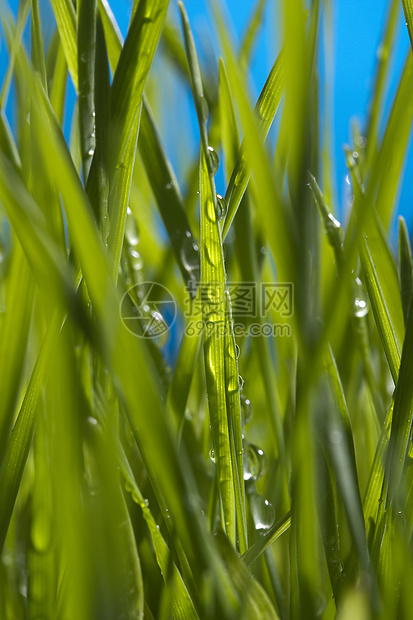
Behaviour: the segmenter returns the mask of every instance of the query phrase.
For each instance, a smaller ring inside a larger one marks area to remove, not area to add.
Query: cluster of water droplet
[[[134,216],[130,208],[128,206],[125,227],[124,257],[123,264],[125,278],[127,286],[139,284],[143,282],[143,260],[138,250],[139,242],[139,233],[137,224]]]
[[[224,220],[226,216],[228,208],[225,198],[217,192],[214,206],[211,206],[211,211],[208,211],[208,218],[215,222],[215,218],[220,222]],[[208,146],[208,162],[209,170],[212,175],[216,174],[219,168],[219,157],[217,153],[212,146]]]
[[[360,279],[357,277],[355,280],[353,287],[354,300],[353,301],[353,313],[356,318],[361,318],[367,315],[369,309],[369,305],[366,293],[363,285]]]
[[[190,231],[188,229],[182,241],[181,250],[181,261],[186,270],[191,281],[198,283],[200,278],[200,271],[199,248]]]

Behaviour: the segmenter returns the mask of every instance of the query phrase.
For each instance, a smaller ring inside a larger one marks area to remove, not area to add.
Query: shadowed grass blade
[[[13,509],[32,442],[36,423],[36,411],[41,392],[43,388],[50,359],[57,344],[58,323],[55,316],[53,325],[50,329],[46,337],[31,376],[20,411],[13,429],[2,463],[0,471],[0,483],[2,491],[2,499],[0,503],[0,553],[2,551]]]
[[[77,54],[79,101],[79,124],[84,180],[86,184],[96,144],[95,125],[95,64],[96,42],[96,22],[97,0],[79,0],[77,7]]]

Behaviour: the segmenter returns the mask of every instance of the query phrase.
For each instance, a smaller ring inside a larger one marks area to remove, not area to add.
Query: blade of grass
[[[261,92],[254,111],[259,129],[260,136],[265,138],[269,131],[281,101],[284,89],[284,57],[282,51],[278,57],[273,66],[265,84]],[[232,173],[225,197],[228,207],[228,211],[225,220],[223,230],[224,241],[237,211],[248,184],[252,169],[252,167],[248,161],[250,158],[246,156],[246,146],[242,144],[237,162]]]
[[[402,303],[404,323],[407,324],[408,317],[413,291],[413,262],[412,255],[407,227],[404,218],[400,216],[399,219],[399,242],[398,246],[399,252],[399,272],[401,299]]]
[[[31,49],[32,62],[34,69],[39,73],[42,84],[47,92],[47,85],[46,68],[42,36],[39,6],[38,0],[31,0],[31,31],[32,51]]]
[[[276,522],[264,536],[260,537],[256,543],[254,543],[242,557],[245,563],[249,566],[258,559],[263,552],[291,527],[291,513],[289,510],[280,520]]]
[[[77,8],[77,59],[79,99],[79,124],[84,180],[86,184],[96,144],[95,127],[95,66],[96,44],[96,22],[97,0],[79,0]]]
[[[0,480],[2,492],[2,500],[0,504],[0,554],[3,549],[6,536],[14,506],[34,434],[36,419],[36,411],[43,386],[46,379],[46,374],[49,361],[57,344],[56,331],[58,324],[55,316],[54,323],[45,339],[37,361],[34,368],[15,424],[2,463],[0,471]]]

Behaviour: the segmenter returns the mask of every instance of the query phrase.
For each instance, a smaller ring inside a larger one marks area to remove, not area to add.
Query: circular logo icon
[[[175,320],[177,308],[175,300],[171,292],[164,285],[154,282],[147,281],[134,286],[128,289],[121,299],[120,308],[120,312],[122,320],[126,328],[137,337],[143,338],[158,339],[160,345],[165,343],[167,339],[167,335]]]

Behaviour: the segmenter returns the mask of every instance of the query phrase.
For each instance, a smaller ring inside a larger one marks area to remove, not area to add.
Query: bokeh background
[[[335,192],[339,213],[343,218],[347,197],[346,171],[342,145],[350,142],[351,122],[357,118],[362,128],[367,117],[373,84],[378,50],[389,5],[388,0],[330,0],[332,55],[327,60],[320,54],[320,71],[323,76],[327,66],[327,97],[331,104],[330,129],[336,185]],[[165,96],[169,96],[168,117],[159,119],[167,152],[179,175],[184,159],[181,153],[188,149],[197,149],[198,132],[196,119],[189,92],[172,93],[173,86],[164,75]],[[258,96],[280,47],[281,41],[280,25],[276,19],[277,0],[267,0],[260,32],[254,49],[250,80],[251,94],[254,99]],[[212,34],[210,14],[207,0],[187,0],[185,4],[194,31],[201,60],[215,62],[219,52]],[[409,47],[409,41],[400,3],[396,49],[393,51],[391,81],[388,92],[386,109],[388,113]],[[239,42],[258,0],[220,0],[227,7],[228,27]],[[399,195],[397,212],[405,217],[411,232],[413,227],[412,209],[413,187],[413,148],[409,147],[403,183]],[[110,0],[110,5],[125,37],[130,17],[132,4],[130,0]],[[54,26],[49,0],[40,0],[42,20],[46,38],[53,32]],[[7,47],[2,40],[0,51],[0,75],[3,76],[8,62]],[[10,10],[16,15],[19,0],[0,0],[0,11]],[[179,26],[177,0],[170,0],[170,18]],[[66,111],[65,133],[69,133],[72,110],[68,104]],[[13,127],[13,96],[8,101],[6,112]],[[30,28],[26,28],[25,43],[30,47]],[[180,141],[177,149],[177,130],[180,126],[185,130],[179,132]],[[218,177],[218,189],[223,180]],[[73,88],[69,101],[74,99]],[[394,225],[393,238],[397,229]]]

